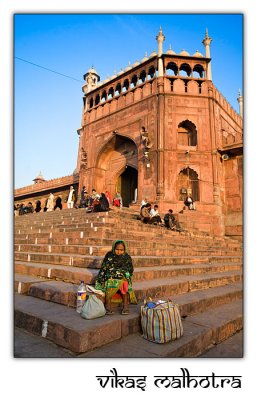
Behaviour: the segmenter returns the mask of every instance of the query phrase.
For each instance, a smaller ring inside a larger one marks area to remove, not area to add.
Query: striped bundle
[[[166,343],[170,341],[175,340],[179,338],[183,335],[183,328],[180,314],[178,306],[171,301],[167,301],[156,305],[149,307],[146,302],[141,308],[141,325],[143,333],[143,337],[148,340],[152,342],[159,343]]]

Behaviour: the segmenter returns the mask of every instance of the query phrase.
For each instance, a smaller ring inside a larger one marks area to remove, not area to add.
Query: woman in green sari
[[[129,314],[128,303],[137,304],[137,301],[134,293],[132,287],[133,264],[130,256],[127,252],[127,244],[122,240],[116,240],[112,246],[112,251],[109,251],[105,256],[103,261],[95,283],[95,288],[104,292],[105,294],[105,302],[106,314],[113,314],[111,303],[123,302],[122,314],[124,315]]]

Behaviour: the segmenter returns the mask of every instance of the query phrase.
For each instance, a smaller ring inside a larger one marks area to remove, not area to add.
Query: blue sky
[[[156,36],[161,25],[166,39],[164,43],[164,51],[168,50],[170,44],[177,54],[184,48],[192,55],[197,50],[205,54],[202,42],[207,27],[212,40],[211,49],[213,82],[236,111],[238,111],[237,97],[239,88],[243,90],[242,74],[243,64],[243,16],[239,14],[116,14],[15,14],[14,19],[14,182],[14,188],[28,186],[41,170],[45,179],[51,179],[72,174],[76,166],[78,143],[77,129],[81,126],[83,74],[93,65],[103,80],[127,66],[143,58],[146,52],[150,54],[153,50],[157,50]],[[47,69],[58,72],[59,74],[48,71]],[[43,69],[33,64],[48,68]],[[32,63],[24,62],[20,58]]]

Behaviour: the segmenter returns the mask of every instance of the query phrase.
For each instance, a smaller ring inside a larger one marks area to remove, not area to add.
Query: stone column
[[[216,207],[216,214],[219,220],[218,225],[216,228],[216,234],[224,236],[225,232],[224,217],[222,209],[221,193],[220,190],[221,183],[219,180],[218,170],[219,166],[219,154],[217,150],[216,134],[214,106],[213,91],[213,85],[211,82],[208,89],[209,101],[209,111],[210,125],[211,147],[212,172],[213,174],[213,200]]]
[[[164,195],[164,131],[165,111],[164,86],[164,82],[163,77],[159,77],[157,84],[158,91],[157,122],[157,199],[163,199]]]
[[[206,53],[206,58],[211,58],[210,51],[210,45],[212,41],[208,34],[208,30],[206,28],[206,34],[204,40],[201,42],[204,44]],[[207,78],[208,80],[212,80],[211,63],[210,61],[207,66]]]
[[[165,37],[162,32],[162,28],[160,26],[160,30],[157,36],[156,35],[156,39],[158,43],[158,77],[163,76],[164,72],[162,56],[163,52],[163,43],[165,39]]]
[[[164,70],[162,57],[163,51],[163,44],[165,37],[162,32],[162,28],[160,26],[160,30],[156,39],[158,42],[158,68],[157,91],[158,94],[157,99],[158,103],[157,108],[157,186],[156,191],[158,200],[163,199],[164,195],[164,122],[165,118],[164,107]]]
[[[238,96],[237,100],[239,104],[239,113],[242,118],[243,118],[243,96],[241,95],[240,88],[239,90]]]

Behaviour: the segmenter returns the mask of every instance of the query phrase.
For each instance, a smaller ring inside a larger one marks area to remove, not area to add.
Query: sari
[[[125,294],[128,293],[129,297],[129,302],[133,304],[137,304],[136,296],[132,288],[133,265],[131,257],[127,252],[127,247],[125,241],[118,240],[113,243],[112,247],[112,251],[109,251],[105,256],[103,261],[95,283],[95,288],[104,292],[106,300],[111,300],[111,302],[118,303],[122,302],[122,298],[121,294]],[[125,253],[121,255],[116,255],[114,250],[117,242],[122,242],[125,247]]]

